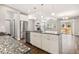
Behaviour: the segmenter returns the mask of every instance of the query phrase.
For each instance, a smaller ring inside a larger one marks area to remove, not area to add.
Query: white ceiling
[[[6,4],[9,6],[17,9],[25,13],[30,14],[35,14],[37,17],[37,15],[42,16],[46,16],[44,17],[49,16],[51,16],[51,13],[55,13],[57,15],[61,16],[65,14],[67,14],[68,16],[69,12],[71,13],[69,14],[76,13],[74,12],[78,13],[79,7],[79,5],[77,4],[43,4],[45,5],[37,4]],[[68,12],[68,13],[67,13],[67,12]]]

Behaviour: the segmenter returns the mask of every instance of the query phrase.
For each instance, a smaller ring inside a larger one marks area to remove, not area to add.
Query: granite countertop
[[[26,46],[22,43],[17,40],[12,38],[11,36],[5,35],[4,36],[0,36],[0,54],[23,54],[29,51],[30,49],[30,48]]]
[[[59,33],[55,34],[56,33],[47,33],[39,31],[26,31],[29,32],[34,32],[43,34],[47,34],[56,35],[61,35]]]

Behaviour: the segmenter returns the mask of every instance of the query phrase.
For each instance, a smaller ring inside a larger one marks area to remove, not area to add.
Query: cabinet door
[[[50,53],[59,53],[58,40],[58,36],[57,35],[53,35],[45,34],[47,35],[43,35],[42,44],[42,49]]]
[[[51,35],[49,36],[50,40],[48,43],[49,44],[48,49],[49,52],[52,53],[56,53],[54,54],[59,53],[59,43],[58,38],[59,40],[58,35]]]
[[[48,52],[49,48],[48,48],[50,40],[49,37],[49,35],[45,34],[43,34],[42,39],[42,49]]]
[[[31,42],[31,44],[37,47],[41,48],[41,35],[42,34],[38,33],[31,32],[30,36]]]
[[[71,53],[75,53],[75,40],[73,36],[71,35],[64,35],[63,33],[62,38],[62,53],[68,53],[66,54],[70,53],[73,54]]]

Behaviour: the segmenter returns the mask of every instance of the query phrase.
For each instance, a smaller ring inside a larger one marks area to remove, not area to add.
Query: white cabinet
[[[50,41],[49,44],[50,42],[49,51],[51,53],[59,53],[59,36],[57,35],[52,35],[48,36],[50,37]]]
[[[30,35],[31,43],[31,44],[46,51],[50,53],[59,53],[59,46],[58,43],[59,45],[58,40],[58,35],[45,34],[33,32],[32,31]]]
[[[31,32],[30,37],[31,42],[30,40],[31,44],[32,44],[37,47],[41,48],[41,35],[42,34],[38,33]]]
[[[43,33],[42,42],[42,49],[46,51],[49,51],[49,48],[50,44],[49,46],[50,39],[47,34],[44,35]]]
[[[58,40],[58,36],[56,35],[44,34],[43,33],[42,45],[42,49],[43,49],[48,52],[51,53],[59,53],[59,49]]]
[[[71,53],[76,53],[76,39],[74,39],[74,36],[70,35],[66,35],[62,34],[62,53],[66,53],[64,54],[68,53],[66,54],[70,53],[73,54]]]

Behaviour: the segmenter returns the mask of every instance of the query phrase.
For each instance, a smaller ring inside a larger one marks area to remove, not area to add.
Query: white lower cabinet
[[[59,53],[59,36],[57,35],[50,35],[49,38],[50,36],[50,40],[49,44],[50,42],[49,51],[51,53],[56,53],[54,54]]]
[[[74,36],[70,35],[66,35],[62,34],[62,53],[65,54],[72,54],[76,53],[76,38],[75,40]]]
[[[32,32],[31,33],[31,44],[46,51],[50,53],[55,53],[53,54],[59,53],[58,38],[58,35],[45,34],[38,33]]]
[[[49,51],[49,47],[48,49],[49,45],[50,40],[49,40],[47,35],[46,34],[42,36],[42,49],[46,51]]]
[[[37,47],[41,48],[41,34],[39,33],[31,32],[30,36],[30,40],[32,41],[30,41],[32,45],[36,46]]]
[[[43,34],[42,45],[42,49],[50,53],[55,53],[53,54],[59,53],[59,51],[58,40],[58,36],[57,35],[53,35],[45,34],[44,36]]]

